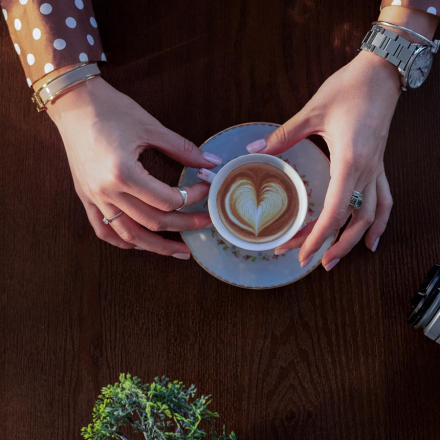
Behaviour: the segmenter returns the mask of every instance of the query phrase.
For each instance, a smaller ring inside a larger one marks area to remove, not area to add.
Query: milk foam
[[[225,198],[225,206],[228,217],[233,224],[251,232],[258,236],[259,232],[279,217],[285,210],[287,206],[288,200],[286,193],[282,187],[277,183],[271,182],[264,184],[261,190],[260,200],[258,204],[256,190],[251,181],[244,179],[239,179],[230,188]],[[236,211],[244,222],[235,216],[233,211]]]
[[[244,240],[256,243],[262,243],[272,241],[283,235],[291,227],[298,213],[299,200],[295,185],[283,171],[269,164],[256,162],[243,165],[230,172],[226,177],[217,194],[217,207],[220,218],[224,225],[236,236]]]

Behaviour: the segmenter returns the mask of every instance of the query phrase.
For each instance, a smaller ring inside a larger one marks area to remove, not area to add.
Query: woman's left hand
[[[307,266],[324,243],[334,232],[343,226],[351,214],[351,220],[337,243],[324,254],[322,263],[326,270],[331,270],[362,238],[366,231],[365,241],[368,248],[375,252],[380,237],[385,230],[392,206],[392,199],[383,164],[383,157],[390,125],[400,93],[399,74],[394,66],[374,54],[362,51],[354,60],[330,77],[300,112],[266,138],[248,145],[248,151],[252,153],[280,154],[311,134],[319,134],[325,139],[330,151],[331,164],[330,169],[331,179],[322,212],[317,221],[306,226],[289,242],[276,249],[275,254],[282,254],[291,249],[302,247],[298,257],[302,267]],[[354,190],[363,193],[364,202],[359,210],[355,210],[348,204]]]

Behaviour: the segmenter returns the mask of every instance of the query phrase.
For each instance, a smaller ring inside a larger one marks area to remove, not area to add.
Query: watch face
[[[414,58],[409,69],[407,79],[407,83],[410,88],[413,89],[420,87],[422,83],[426,80],[432,65],[433,57],[432,53],[429,47],[424,47],[415,53]]]

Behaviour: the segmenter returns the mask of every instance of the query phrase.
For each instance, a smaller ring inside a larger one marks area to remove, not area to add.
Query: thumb
[[[308,119],[304,110],[301,111],[265,138],[253,142],[246,147],[249,153],[261,153],[274,155],[279,154],[287,150],[309,135],[312,131],[309,125]]]
[[[214,154],[203,151],[190,141],[176,133],[164,127],[163,128],[156,139],[153,146],[171,158],[187,166],[195,168],[213,168],[222,163],[222,159]]]

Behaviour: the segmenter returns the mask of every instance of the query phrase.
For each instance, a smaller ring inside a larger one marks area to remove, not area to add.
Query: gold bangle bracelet
[[[84,63],[66,72],[64,72],[41,86],[32,96],[32,101],[36,106],[37,111],[39,112],[47,110],[46,104],[62,93],[74,86],[100,75],[101,73],[96,63]]]

